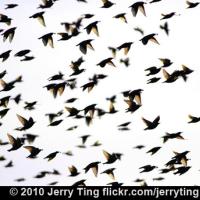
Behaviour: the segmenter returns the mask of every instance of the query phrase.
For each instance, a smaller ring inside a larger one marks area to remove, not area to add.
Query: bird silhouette
[[[19,149],[23,144],[20,138],[14,138],[12,135],[8,134],[7,134],[9,141],[9,142],[12,146],[12,148],[7,151],[13,151]]]
[[[115,180],[114,172],[113,171],[117,168],[110,168],[106,170],[100,173],[103,174],[108,174],[106,175],[110,176],[111,179]]]
[[[24,146],[24,148],[28,150],[30,153],[30,155],[26,158],[36,158],[36,157],[40,152],[41,151],[43,150],[33,146]]]
[[[54,159],[58,153],[61,153],[58,151],[54,151],[56,152],[51,153],[44,158],[44,159],[48,159],[48,161],[50,161]]]
[[[15,33],[15,31],[17,27],[13,27],[13,28],[8,29],[2,33],[3,37],[3,39],[4,43],[8,38],[10,43],[11,43],[14,37]]]
[[[140,173],[147,172],[149,172],[155,169],[155,168],[159,168],[157,166],[147,165],[141,167],[138,169],[142,169],[144,170],[140,171]]]
[[[18,6],[18,4],[6,4],[5,10],[6,9],[10,9],[14,8]]]
[[[49,45],[51,48],[55,48],[54,47],[53,37],[52,37],[54,33],[51,32],[51,33],[46,34],[38,38],[39,39],[41,39],[44,45],[45,46]]]
[[[190,120],[188,123],[196,123],[200,121],[200,117],[196,117],[191,115],[188,115],[188,116]]]
[[[136,17],[136,16],[138,12],[139,9],[141,13],[142,12],[143,15],[146,16],[145,7],[144,9],[144,4],[146,4],[146,3],[142,1],[139,1],[135,3],[128,7],[132,8],[131,9],[131,11],[134,17]]]
[[[31,116],[27,121],[27,119],[18,114],[17,113],[17,117],[20,122],[22,125],[22,127],[17,128],[14,130],[22,131],[26,130],[32,127],[35,123],[35,122]]]
[[[153,155],[158,151],[159,151],[161,147],[159,146],[155,147],[153,147],[153,148],[147,151],[147,153],[151,153],[151,155]]]
[[[29,18],[33,18],[38,20],[39,21],[41,25],[46,26],[45,21],[43,16],[45,12],[43,10],[42,12],[38,12],[29,17]]]
[[[115,15],[113,18],[119,19],[126,23],[128,23],[126,17],[126,13],[122,13]]]
[[[150,130],[154,129],[159,125],[160,117],[161,116],[159,116],[155,118],[152,122],[144,118],[142,118],[143,121],[146,125],[147,127],[143,130]]]
[[[122,154],[120,153],[113,153],[111,154],[104,150],[103,149],[103,153],[107,161],[104,163],[102,164],[111,164],[118,160],[122,160],[121,159]]]
[[[130,49],[132,44],[134,43],[132,42],[127,42],[125,43],[124,43],[118,47],[116,48],[119,50],[123,49],[124,50],[124,54],[127,55]]]
[[[176,15],[177,15],[176,12],[170,12],[172,13],[165,14],[161,14],[162,16],[161,20],[165,20],[171,18]]]
[[[155,75],[160,72],[161,68],[158,68],[154,66],[152,67],[148,67],[150,68],[145,69],[145,71],[149,71],[149,73],[145,76]]]
[[[175,169],[177,170],[174,174],[176,175],[177,174],[181,175],[187,172],[191,167],[192,166],[186,166],[188,167],[182,166]]]
[[[2,62],[6,61],[9,57],[12,50],[7,50],[9,51],[6,51],[0,54],[0,58],[2,58]]]
[[[139,40],[144,44],[142,45],[146,45],[149,41],[155,42],[153,43],[159,44],[159,43],[155,37],[157,34],[153,33],[145,36],[141,39]]]
[[[94,40],[91,39],[87,39],[89,40],[85,40],[76,45],[77,46],[79,46],[80,51],[84,54],[88,53],[87,52],[88,47],[89,49],[94,50],[93,45],[92,47],[91,42]]]
[[[160,25],[160,29],[164,31],[166,34],[167,35],[169,35],[169,27],[168,22],[166,22],[162,25]]]
[[[190,8],[194,8],[199,5],[200,2],[194,2],[186,1],[187,6],[188,5],[187,9]]]
[[[73,177],[78,175],[81,173],[79,172],[78,172],[77,168],[73,165],[70,167],[68,167],[70,174],[69,176]]]
[[[169,139],[185,139],[183,138],[185,137],[181,136],[182,132],[179,132],[175,133],[167,133],[162,137],[163,139],[163,143],[167,142]]]
[[[115,3],[112,2],[108,0],[102,0],[103,6],[100,8],[108,8],[112,7]]]
[[[100,21],[96,21],[94,22],[93,22],[88,25],[84,28],[86,30],[87,34],[90,34],[92,32],[96,34],[98,37],[99,35],[99,33],[97,25],[99,22]]]

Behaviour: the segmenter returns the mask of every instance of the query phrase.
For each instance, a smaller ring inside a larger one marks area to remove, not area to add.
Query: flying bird
[[[87,34],[90,34],[92,32],[96,34],[98,37],[99,35],[99,33],[97,25],[100,21],[97,21],[93,22],[88,25],[84,28],[86,30]]]
[[[45,12],[43,10],[42,12],[38,12],[29,17],[29,18],[33,18],[38,20],[42,26],[43,24],[44,28],[46,26],[45,21],[43,16]]]
[[[43,150],[33,146],[24,146],[24,148],[28,150],[30,153],[30,155],[26,158],[36,158],[36,156]]]
[[[22,125],[22,127],[17,128],[14,130],[23,131],[24,131],[32,127],[35,123],[35,122],[31,116],[28,120],[20,115],[17,114],[17,117],[20,122]]]
[[[115,15],[113,18],[119,19],[126,23],[128,23],[126,17],[126,13],[122,13]]]
[[[200,4],[200,2],[196,2],[186,1],[187,6],[188,5],[187,9],[190,8],[194,8]]]
[[[54,33],[51,32],[51,33],[46,34],[38,38],[38,39],[42,39],[42,41],[44,45],[45,46],[49,45],[51,48],[55,48],[54,47],[53,37],[52,37]]]
[[[140,13],[141,11],[143,15],[146,16],[145,7],[144,6],[146,3],[142,1],[139,1],[135,3],[128,7],[131,8],[131,11],[134,17],[136,17],[136,16],[138,12],[139,9]]]
[[[90,39],[87,39],[89,40],[85,40],[76,45],[77,47],[78,45],[80,50],[83,54],[87,54],[87,50],[88,48],[94,51],[94,49],[92,45],[91,46],[91,42],[94,40]]]
[[[161,116],[157,116],[152,122],[144,118],[142,118],[143,121],[146,125],[147,127],[143,130],[150,130],[154,129],[159,125],[160,117]]]
[[[94,174],[96,178],[98,174],[98,166],[100,163],[98,160],[97,162],[93,162],[89,164],[84,168],[86,174],[91,168]]]
[[[15,31],[17,27],[13,27],[13,28],[8,29],[2,33],[3,37],[3,39],[4,43],[8,38],[10,43],[11,43],[14,37],[15,33]]]
[[[58,151],[54,151],[56,152],[51,153],[44,158],[44,159],[48,159],[48,161],[50,161],[54,159],[58,153],[61,153]]]
[[[8,134],[7,134],[9,141],[9,142],[12,146],[12,148],[7,151],[13,151],[19,149],[23,144],[20,138],[14,138],[12,135]]]
[[[108,0],[102,0],[103,6],[100,8],[109,8],[115,4],[115,3],[112,2]]]
[[[188,123],[196,123],[200,121],[200,117],[196,117],[191,115],[188,115],[188,116],[190,120]]]
[[[141,41],[143,45],[145,45],[150,41],[155,43],[159,45],[160,44],[155,37],[155,36],[159,34],[152,33],[152,34],[147,35],[140,39],[140,41]]]

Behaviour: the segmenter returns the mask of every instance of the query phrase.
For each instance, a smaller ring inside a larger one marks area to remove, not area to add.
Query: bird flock
[[[66,48],[70,47],[66,56],[69,64],[60,71],[56,65],[53,75],[47,77],[39,87],[42,91],[42,98],[38,92],[34,93],[35,99],[26,100],[26,93],[34,92],[34,86],[16,94],[17,88],[27,84],[26,73],[22,74],[12,72],[7,70],[9,61],[18,59],[19,64],[25,62],[27,67],[40,57],[40,53],[28,48],[23,48],[25,44],[21,41],[21,46],[13,46],[20,30],[20,24],[12,13],[21,6],[21,2],[5,4],[0,14],[0,31],[2,44],[6,44],[7,50],[0,52],[1,65],[0,72],[0,129],[5,130],[4,126],[10,129],[6,132],[2,131],[0,139],[0,149],[6,149],[5,155],[0,154],[1,168],[6,168],[5,173],[11,173],[8,168],[15,168],[15,163],[12,159],[6,163],[7,157],[21,159],[20,154],[29,153],[23,162],[36,162],[40,159],[38,166],[51,163],[52,170],[41,170],[32,177],[23,177],[23,170],[34,171],[34,163],[31,169],[25,169],[21,166],[21,171],[17,172],[18,177],[13,180],[14,184],[31,184],[32,179],[38,180],[39,186],[41,178],[46,178],[46,185],[59,185],[59,176],[66,180],[64,184],[73,186],[88,185],[98,185],[98,179],[106,174],[110,177],[102,185],[120,186],[132,181],[132,185],[146,186],[155,184],[159,185],[161,181],[167,180],[170,173],[170,180],[176,179],[189,173],[192,169],[191,160],[192,150],[183,148],[180,152],[176,150],[176,145],[182,141],[187,142],[187,138],[179,126],[176,132],[170,132],[170,127],[158,137],[154,133],[162,124],[162,115],[155,113],[153,118],[143,114],[137,115],[137,121],[133,116],[140,112],[148,99],[143,98],[149,87],[135,87],[134,80],[128,84],[130,88],[125,88],[117,93],[113,93],[117,88],[121,88],[122,82],[129,81],[123,73],[129,72],[129,76],[136,71],[133,64],[135,57],[134,52],[138,44],[142,50],[149,46],[153,49],[162,47],[163,40],[169,40],[174,31],[170,29],[171,20],[175,21],[187,12],[192,12],[199,9],[199,2],[191,1],[182,1],[184,8],[184,14],[174,10],[167,13],[160,12],[156,31],[146,33],[145,27],[137,26],[130,20],[148,19],[152,7],[155,7],[160,4],[165,5],[169,2],[165,0],[155,0],[143,1],[131,0],[125,11],[115,13],[119,2],[104,0],[96,0],[97,10],[103,14],[106,12],[113,24],[110,40],[115,32],[115,27],[130,27],[130,34],[136,34],[139,39],[127,40],[125,34],[120,34],[124,42],[117,41],[115,46],[103,39],[106,28],[101,17],[89,12],[80,13],[76,20],[70,21],[49,21],[46,16],[54,8],[59,16],[57,5],[62,4],[66,6],[66,13],[70,2],[63,0],[38,0],[38,7],[34,8],[39,11],[27,16],[26,20],[30,28],[24,33],[26,37],[34,24],[45,33],[31,39],[29,43],[37,43],[42,51],[48,51],[52,50],[55,57],[60,57],[59,52],[55,52],[60,44]],[[173,59],[164,56],[157,58],[159,65],[155,66],[140,66],[144,80],[144,84],[152,87],[166,85],[172,88],[179,82],[183,88],[190,82],[191,78],[196,71],[183,63],[179,68]],[[134,169],[138,171],[140,177],[132,177],[132,171],[118,170],[118,166],[123,162],[123,166],[136,163],[144,156],[148,161],[155,156],[166,150],[168,143],[175,141],[173,148],[169,150],[169,157],[163,157],[164,163],[147,163]],[[99,130],[103,125],[103,130],[114,128],[113,133],[105,133],[109,136],[104,138],[109,146],[100,141],[102,137],[92,132],[99,131],[93,127],[100,122]],[[133,141],[138,137],[142,138],[143,143],[133,146],[129,146],[122,140],[129,133]],[[53,132],[59,140],[60,144],[74,147],[65,151],[54,141],[49,142],[49,132]],[[183,122],[192,129],[193,124],[200,122],[200,117],[188,113],[188,121]],[[93,4],[93,0],[70,0],[78,6],[86,8]],[[41,62],[41,66],[34,66],[40,69],[40,73],[48,73],[48,57],[42,58],[38,62],[45,60],[45,64]],[[146,141],[144,133],[155,135],[151,138],[157,137],[158,144],[151,146],[151,141]],[[142,122],[143,128],[138,135],[131,133],[139,120]],[[56,24],[63,30],[47,32],[51,22]],[[112,77],[117,70],[121,71],[121,75],[117,81],[112,83]],[[116,137],[120,137],[117,145],[119,150],[111,150]],[[109,87],[100,87],[108,80],[113,90],[107,91]],[[46,102],[39,98],[50,99],[47,110],[43,109]],[[132,154],[121,150],[123,145],[131,150]],[[123,173],[129,173],[130,180],[123,179]],[[95,154],[91,161],[85,164],[84,159],[88,160],[91,154]],[[55,176],[55,181],[48,183],[48,177]],[[37,132],[32,131],[38,123],[40,127]],[[76,52],[76,58],[70,56],[70,52]],[[140,53],[140,59],[145,59],[145,54]],[[91,59],[93,60],[93,66],[86,61]],[[101,53],[108,56],[101,59]],[[98,93],[102,94],[104,99],[99,98]],[[115,125],[115,118],[121,122]],[[65,170],[58,170],[60,164]],[[98,96],[90,96],[94,91]],[[102,100],[107,107],[101,106]],[[38,82],[36,75],[33,81]],[[100,52],[97,45],[99,39]],[[154,175],[146,176],[154,171]],[[60,99],[65,99],[62,105]],[[90,182],[90,177],[96,178]],[[60,109],[55,111],[59,104]],[[9,115],[13,120],[8,120]],[[6,184],[5,179],[1,184]],[[172,70],[175,65],[177,69]],[[15,129],[10,130],[13,125]],[[59,132],[63,132],[65,137]]]

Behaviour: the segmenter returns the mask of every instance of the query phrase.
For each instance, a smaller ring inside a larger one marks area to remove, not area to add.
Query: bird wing
[[[186,158],[182,158],[180,161],[182,165],[187,166],[187,159]]]
[[[111,153],[110,155],[107,151],[103,150],[103,153],[107,160],[109,160],[110,156],[111,158]]]
[[[50,47],[54,48],[53,38],[51,37],[49,37],[47,42],[50,46]]]
[[[11,135],[7,133],[8,138],[11,145],[14,145],[12,144],[16,143],[16,139]]]
[[[65,86],[62,86],[58,88],[59,95],[61,96],[63,93],[65,89]]]
[[[2,79],[0,79],[0,83],[3,88],[8,84]]]
[[[92,50],[94,50],[93,46],[91,44],[87,44],[86,47]]]
[[[166,80],[168,80],[170,78],[170,74],[164,69],[162,69],[163,74]]]
[[[42,16],[38,16],[37,18],[40,24],[43,24],[41,25],[46,26],[45,21],[43,16],[41,15]]]
[[[93,174],[94,172],[95,177],[97,177],[98,171],[98,165],[94,167],[92,167]]]
[[[25,150],[26,149],[31,153],[33,151],[34,147],[32,146],[24,146]]]
[[[107,175],[109,175],[111,179],[115,180],[115,177],[113,172],[111,172]]]
[[[79,45],[80,51],[84,54],[88,53],[87,52],[87,46],[82,44]]]
[[[96,26],[92,28],[92,30],[98,37],[99,35],[98,28]]]
[[[136,95],[135,98],[136,102],[140,105],[142,104],[141,99],[141,95],[139,94],[140,95]]]
[[[159,122],[160,118],[160,116],[157,116],[153,122],[153,123],[157,124]]]
[[[71,174],[76,174],[77,172],[77,170],[75,166],[73,164],[70,168],[69,166],[68,168]]]
[[[143,5],[139,6],[138,8],[142,13],[145,17],[146,15],[145,9]]]
[[[193,116],[189,114],[189,116],[188,114],[189,119],[193,120],[194,118],[194,116]]]
[[[157,43],[155,44],[160,44],[155,37],[151,37],[149,40],[152,42]]]
[[[9,42],[11,43],[13,39],[15,33],[13,32],[9,34]]]
[[[28,122],[25,118],[17,114],[18,119],[21,123],[23,126]]]
[[[153,123],[151,121],[147,120],[146,119],[142,117],[143,122],[147,125],[145,126],[149,126]]]

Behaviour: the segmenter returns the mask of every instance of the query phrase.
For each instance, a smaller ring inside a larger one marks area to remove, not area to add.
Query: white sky
[[[0,139],[7,141],[7,132],[16,137],[24,134],[13,130],[20,125],[15,113],[27,117],[32,116],[37,122],[28,132],[39,136],[32,145],[44,149],[39,155],[37,159],[27,159],[28,153],[24,148],[8,153],[9,146],[0,146],[0,154],[5,156],[7,160],[0,163],[0,185],[46,185],[51,182],[58,181],[58,185],[70,185],[79,180],[87,178],[86,185],[104,185],[112,181],[107,175],[100,175],[96,179],[90,170],[86,175],[82,169],[91,162],[97,161],[106,162],[101,150],[105,149],[109,152],[120,152],[124,154],[122,160],[110,165],[100,165],[100,172],[112,167],[116,167],[115,174],[117,181],[122,182],[126,185],[138,185],[132,181],[138,178],[145,178],[149,185],[199,185],[199,171],[200,167],[199,160],[199,124],[188,124],[188,113],[198,117],[200,112],[199,103],[200,99],[199,90],[199,41],[200,30],[196,21],[200,18],[199,7],[192,9],[186,9],[186,4],[184,0],[163,0],[158,3],[145,5],[147,17],[145,17],[139,12],[137,17],[133,17],[129,6],[136,2],[132,0],[112,0],[117,4],[108,9],[101,9],[102,4],[101,0],[88,0],[88,4],[78,3],[74,0],[58,0],[52,8],[46,10],[44,16],[47,27],[41,26],[38,21],[28,17],[41,10],[36,9],[41,1],[28,1],[16,0],[18,7],[8,10],[4,9],[5,5],[11,1],[2,0],[0,4],[0,12],[7,15],[13,19],[11,27],[1,24],[0,28],[6,29],[16,26],[16,33],[12,43],[7,42],[1,42],[0,53],[12,49],[10,58],[0,65],[2,72],[5,68],[8,72],[4,79],[6,81],[12,80],[19,75],[23,75],[23,83],[17,84],[15,89],[9,92],[0,93],[0,97],[22,93],[23,101],[38,101],[35,111],[27,111],[23,109],[24,104],[22,101],[17,107],[12,100],[8,106],[12,110],[0,121],[2,122]],[[48,123],[45,113],[56,112],[64,108],[64,101],[73,97],[79,98],[72,106],[82,109],[88,105],[95,103],[101,108],[108,110],[109,104],[105,98],[117,95],[116,109],[120,111],[114,115],[106,115],[99,119],[95,117],[93,124],[87,128],[84,121],[67,118],[67,111],[61,118],[65,121],[56,127],[47,127]],[[67,80],[72,71],[68,66],[81,56],[86,60],[80,67],[87,69],[84,73],[78,76],[78,89],[71,91],[67,88],[62,96],[55,99],[43,86],[48,84],[47,78],[62,70]],[[181,79],[171,84],[165,84],[161,73],[162,80],[155,84],[147,85],[144,69],[155,65],[159,67],[161,64],[158,58],[169,58],[175,63],[165,70],[170,72],[181,68],[181,63],[194,70],[186,83]],[[162,176],[157,169],[149,173],[139,174],[139,167],[149,164],[156,165],[159,169],[164,168],[164,164],[170,160],[174,151],[182,152],[186,150],[192,151],[187,156],[191,159],[188,165],[193,167],[184,175],[180,176],[170,173],[162,177],[166,179],[161,182],[152,181],[152,178]],[[59,24],[63,22],[72,22],[85,13],[96,14],[93,18],[84,20],[80,35],[68,41],[57,41],[60,37],[53,35],[55,48],[44,47],[41,40],[36,39],[49,32],[64,32],[64,27]],[[96,65],[99,61],[112,56],[107,47],[111,46],[116,47],[125,42],[135,41],[128,54],[131,65],[127,68],[119,63],[119,59],[125,57],[121,51],[113,61],[117,67],[107,66],[102,69]],[[142,107],[133,114],[125,113],[126,106],[120,93],[125,90],[133,89],[144,88],[142,95]],[[89,77],[92,77],[94,73],[103,73],[109,76],[100,82],[90,93],[82,92],[81,86],[87,82]],[[150,43],[145,46],[138,40],[143,37],[132,29],[139,26],[144,30],[145,35],[152,33],[158,33],[157,39],[161,45]],[[170,31],[169,37],[158,27],[165,22],[160,20],[162,13],[167,14],[174,11],[181,15],[168,20]],[[28,62],[21,62],[14,55],[17,51],[28,48],[32,50],[32,54],[37,58]],[[161,116],[160,125],[152,131],[143,131],[145,126],[141,119],[142,116],[152,121],[157,115]],[[85,39],[95,39],[92,43],[95,51],[89,51],[85,57],[76,45]],[[172,140],[163,145],[161,137],[167,132],[171,133],[181,131],[186,140]],[[46,155],[57,150],[64,152],[68,150],[73,150],[74,156],[70,157],[60,154],[50,163],[43,159]],[[102,21],[98,24],[100,37],[93,34],[87,35],[83,28],[96,20]],[[60,170],[61,176],[49,176],[43,179],[32,178],[41,171],[54,169]],[[83,173],[75,178],[68,177],[69,173],[67,167],[73,164]],[[91,135],[86,144],[89,148],[81,149],[76,147],[81,141],[79,137],[86,134]],[[123,132],[117,131],[117,125],[131,120],[130,131]],[[128,24],[122,22],[111,17],[126,11]],[[150,148],[162,145],[161,151],[152,156],[145,153]],[[71,132],[64,131],[72,125],[79,125],[78,129]],[[9,168],[3,168],[6,163],[12,159],[15,167]],[[140,143],[147,147],[139,151],[132,148]],[[98,147],[90,147],[97,139],[104,145]],[[12,180],[22,177],[26,178],[25,182],[17,183]]]

